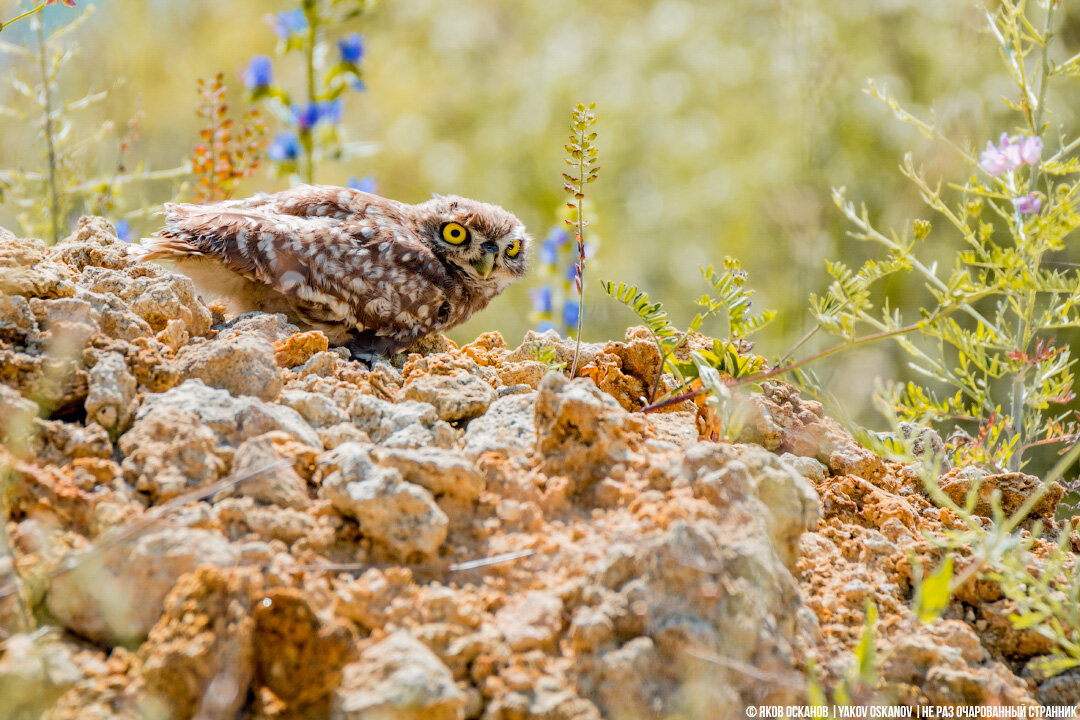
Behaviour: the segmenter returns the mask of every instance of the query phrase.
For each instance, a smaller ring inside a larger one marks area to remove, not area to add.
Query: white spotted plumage
[[[521,221],[501,207],[453,196],[440,196],[413,206],[355,190],[326,186],[302,186],[275,194],[202,205],[170,204],[165,207],[165,228],[144,241],[140,253],[144,259],[172,259],[199,282],[208,263],[246,282],[241,292],[216,280],[202,281],[200,289],[210,297],[226,296],[236,310],[260,309],[287,312],[293,321],[323,330],[334,343],[349,345],[357,354],[390,354],[405,349],[429,333],[457,326],[526,272],[529,240]],[[443,228],[454,223],[465,229],[465,240],[452,243],[442,238]]]

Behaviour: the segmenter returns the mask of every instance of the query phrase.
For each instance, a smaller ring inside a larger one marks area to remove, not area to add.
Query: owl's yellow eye
[[[506,251],[507,257],[511,258],[515,258],[519,253],[521,248],[521,244],[520,240],[515,239]]]
[[[442,231],[442,236],[445,241],[453,245],[460,245],[468,239],[468,231],[461,225],[457,223],[451,222],[443,226]]]

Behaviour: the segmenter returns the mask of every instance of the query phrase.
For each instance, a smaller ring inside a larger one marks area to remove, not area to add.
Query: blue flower
[[[134,234],[128,221],[120,219],[115,222],[116,233],[118,238],[125,242],[132,242],[134,239]]]
[[[542,333],[546,332],[550,330],[554,331],[558,334],[559,329],[556,324],[548,320],[545,320],[538,323],[537,328],[538,332]]]
[[[540,313],[551,313],[553,304],[552,299],[552,290],[550,286],[545,285],[528,291],[533,310]]]
[[[270,86],[273,80],[272,60],[267,56],[263,55],[257,55],[252,57],[248,66],[243,72],[243,81],[246,87],[250,89],[255,89],[264,88]]]
[[[362,178],[350,177],[346,183],[346,187],[366,193],[375,194],[377,189],[375,179],[369,176]]]
[[[576,327],[579,318],[580,310],[580,306],[578,302],[574,301],[568,301],[564,303],[563,310],[563,322],[568,327]]]
[[[290,109],[294,123],[302,130],[309,130],[315,126],[320,119],[322,113],[321,108],[321,103],[296,104],[292,104]]]
[[[558,245],[549,237],[543,241],[539,252],[539,256],[541,263],[551,265],[557,263],[558,253]]]
[[[270,159],[276,162],[295,161],[299,157],[301,150],[300,142],[296,134],[292,132],[282,132],[277,135],[266,152]]]
[[[364,56],[364,47],[362,35],[353,33],[345,37],[339,39],[337,44],[340,52],[341,58],[345,63],[354,64],[358,64]]]
[[[280,38],[287,39],[291,34],[305,31],[308,27],[307,19],[303,9],[298,8],[293,10],[284,12],[280,12],[276,14],[274,28],[275,32]]]
[[[354,90],[358,92],[362,92],[366,90],[366,86],[362,80],[358,77],[354,76],[348,81],[349,86]]]
[[[322,121],[328,122],[332,124],[336,124],[341,122],[343,114],[343,102],[340,98],[332,101],[324,101],[319,103],[317,122]]]
[[[565,230],[559,227],[553,227],[544,242],[550,241],[557,247],[567,244],[571,239],[570,234]]]

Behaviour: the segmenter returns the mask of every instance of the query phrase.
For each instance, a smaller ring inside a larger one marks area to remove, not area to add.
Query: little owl
[[[333,344],[345,345],[359,357],[388,356],[401,351],[427,335],[456,326],[487,305],[492,298],[525,273],[530,240],[521,221],[501,207],[454,196],[439,196],[414,206],[356,190],[327,186],[303,186],[271,195],[201,205],[166,204],[165,227],[138,249],[142,259],[174,259],[207,297],[223,297],[234,311],[284,312],[292,320],[323,331]]]

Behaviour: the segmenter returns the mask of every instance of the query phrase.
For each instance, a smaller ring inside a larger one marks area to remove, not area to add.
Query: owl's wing
[[[433,331],[452,324],[467,306],[454,290],[461,285],[449,276],[445,266],[430,248],[420,240],[397,233],[378,235],[379,211],[354,215],[345,221],[330,216],[283,214],[276,209],[284,202],[297,210],[300,200],[283,200],[278,194],[269,209],[197,205],[170,204],[165,207],[166,225],[157,235],[144,241],[144,259],[208,256],[250,280],[259,282],[286,296],[299,318],[314,326],[346,331],[355,330],[371,338],[378,352],[398,351]],[[327,207],[332,198],[311,193],[321,188],[306,188],[302,194],[307,208]]]
[[[250,280],[260,282],[295,300],[320,305],[324,323],[340,322],[349,317],[347,304],[319,267],[333,251],[334,245],[351,246],[352,239],[339,223],[328,219],[269,214],[259,209],[224,207],[219,204],[207,205],[167,204],[165,208],[166,225],[156,236],[143,240],[143,259],[176,259],[188,256],[208,256]]]
[[[463,304],[454,292],[461,285],[449,275],[445,266],[428,246],[417,240],[399,240],[392,243],[371,243],[365,251],[374,254],[366,258],[362,252],[352,256],[357,264],[352,270],[349,287],[359,324],[372,331],[380,343],[396,352],[408,347],[418,339],[449,324],[455,313]]]
[[[378,200],[377,196],[348,188],[329,186],[300,185],[278,193],[274,195],[275,209],[279,212],[290,215],[305,217],[327,217],[342,218],[359,213],[363,213],[371,199]]]

